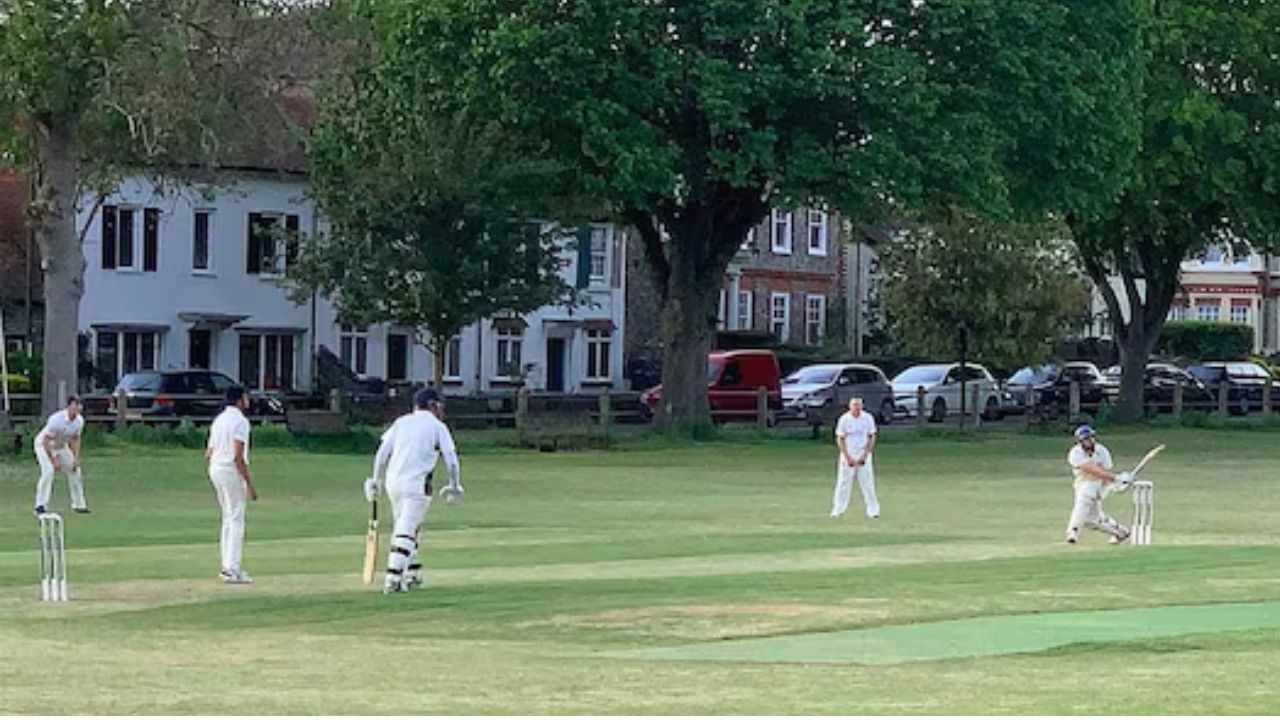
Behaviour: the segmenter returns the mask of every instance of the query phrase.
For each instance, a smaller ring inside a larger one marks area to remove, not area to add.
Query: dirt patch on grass
[[[875,598],[855,600],[829,605],[794,603],[756,603],[653,606],[609,610],[590,614],[556,615],[547,619],[523,624],[527,627],[549,627],[601,631],[625,637],[660,637],[681,640],[708,640],[764,636],[824,629],[853,627],[884,622],[893,616],[888,599]]]

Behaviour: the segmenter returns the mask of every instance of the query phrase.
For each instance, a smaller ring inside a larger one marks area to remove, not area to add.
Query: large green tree
[[[59,381],[72,391],[76,388],[79,304],[84,292],[83,238],[102,198],[126,174],[150,172],[166,178],[213,165],[247,139],[255,142],[263,136],[262,118],[280,123],[281,116],[266,114],[281,77],[264,73],[284,67],[280,54],[292,46],[271,18],[282,9],[265,0],[0,0],[0,164],[26,172],[35,182],[29,213],[41,254],[45,302],[43,407],[55,406]],[[77,228],[77,212],[87,217]]]
[[[1146,64],[1143,96],[1133,106],[1142,126],[1142,145],[1123,194],[1100,214],[1070,218],[1088,274],[1104,299],[1120,352],[1123,375],[1115,418],[1141,418],[1143,369],[1155,345],[1178,287],[1180,264],[1210,244],[1247,244],[1258,250],[1273,247],[1280,222],[1280,50],[1280,4],[1252,0],[1159,0],[1143,29]]]
[[[399,83],[407,112],[422,107],[496,124],[522,156],[552,158],[567,169],[538,186],[546,197],[588,196],[635,228],[645,249],[646,265],[660,293],[665,389],[658,422],[679,429],[707,421],[705,357],[711,342],[719,280],[747,232],[775,206],[827,205],[866,220],[904,208],[971,206],[993,213],[1086,208],[1117,190],[1116,178],[1128,163],[1135,137],[1128,107],[1133,99],[1141,0],[805,0],[392,0],[379,6],[392,19],[384,24],[382,72]]]
[[[883,296],[890,328],[901,350],[916,356],[973,359],[1009,368],[1050,358],[1055,342],[1083,325],[1089,315],[1090,292],[1065,226],[1047,223],[1028,225],[992,222],[958,214],[945,222],[899,228],[893,241],[883,245],[879,256],[884,275]]]

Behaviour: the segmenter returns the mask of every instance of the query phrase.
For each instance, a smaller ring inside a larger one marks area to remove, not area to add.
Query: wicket
[[[65,533],[61,515],[53,513],[47,513],[37,516],[40,537],[41,593],[41,600],[47,602],[64,602],[68,600],[65,542]]]
[[[1151,545],[1153,517],[1154,513],[1154,484],[1149,481],[1138,481],[1133,484],[1134,519],[1131,534],[1131,542],[1135,545]]]

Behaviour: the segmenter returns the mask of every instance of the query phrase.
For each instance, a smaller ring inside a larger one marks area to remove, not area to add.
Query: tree
[[[42,258],[45,301],[43,407],[50,411],[56,404],[59,381],[73,391],[76,385],[79,303],[83,294],[85,262],[82,243],[90,221],[77,228],[77,212],[84,209],[91,218],[105,195],[123,175],[150,171],[170,177],[214,166],[237,146],[227,136],[262,137],[263,108],[275,108],[271,100],[278,77],[263,77],[260,70],[281,68],[278,58],[289,48],[271,20],[274,4],[249,0],[0,0],[0,165],[23,169],[34,181],[34,196],[28,210]]]
[[[975,206],[992,213],[1082,208],[1118,189],[1113,179],[1130,157],[1135,134],[1122,105],[1132,93],[1139,0],[1044,3],[1038,0],[930,0],[926,2],[738,0],[517,0],[401,0],[387,5],[382,47],[397,49],[381,61],[381,71],[399,83],[404,97],[426,97],[437,110],[497,124],[525,157],[549,157],[567,169],[539,186],[546,197],[587,195],[634,228],[643,242],[647,266],[661,295],[664,390],[659,422],[678,430],[708,422],[705,363],[714,327],[717,290],[728,263],[751,227],[764,219],[772,206],[828,205],[867,221],[910,207]]]
[[[1088,319],[1090,294],[1087,280],[1083,277],[1066,229],[1059,224],[1020,225],[986,221],[958,214],[948,223],[903,228],[881,251],[886,309],[891,329],[901,348],[913,355],[977,360],[1008,368],[1049,359],[1055,342]]]
[[[503,313],[521,314],[556,301],[571,302],[573,291],[559,274],[565,233],[555,226],[527,220],[528,203],[519,202],[513,190],[536,185],[549,168],[539,160],[523,161],[486,124],[462,122],[437,112],[423,95],[403,94],[396,78],[386,76],[374,59],[396,54],[396,47],[376,45],[377,5],[338,2],[326,16],[327,52],[334,61],[323,79],[318,116],[308,148],[313,194],[330,230],[310,240],[290,273],[296,292],[318,291],[334,302],[343,320],[356,323],[391,322],[414,327],[434,357],[434,386],[442,387],[445,349],[452,338],[471,323]]]
[[[1141,419],[1144,367],[1157,341],[1178,287],[1180,263],[1211,244],[1247,245],[1258,251],[1274,246],[1280,216],[1280,66],[1275,59],[1280,51],[1280,5],[1264,2],[1208,0],[1162,0],[1142,29],[1146,60],[1144,90],[1135,108],[1142,124],[1142,145],[1123,194],[1097,215],[1071,218],[1073,232],[1089,275],[1103,297],[1120,353],[1123,376],[1115,416],[1120,421]],[[1120,288],[1111,284],[1117,274]]]

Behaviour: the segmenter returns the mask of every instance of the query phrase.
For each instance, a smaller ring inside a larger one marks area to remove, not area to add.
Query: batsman
[[[448,485],[443,491],[451,500],[464,494],[460,479],[460,469],[455,443],[448,428],[441,419],[444,404],[436,391],[428,388],[416,392],[414,400],[415,411],[398,418],[382,436],[375,460],[373,477],[365,482],[366,497],[371,503],[384,485],[391,503],[394,529],[388,558],[384,593],[407,592],[412,585],[420,584],[420,562],[418,558],[418,533],[432,501],[431,475],[442,456],[448,472]]]
[[[1130,530],[1106,514],[1103,509],[1104,486],[1114,483],[1120,488],[1126,488],[1133,483],[1132,473],[1126,472],[1114,473],[1111,454],[1105,446],[1097,441],[1095,432],[1089,425],[1081,425],[1075,431],[1075,441],[1068,454],[1068,461],[1074,476],[1074,503],[1066,531],[1066,542],[1070,544],[1078,543],[1080,527],[1088,527],[1110,535],[1112,544],[1120,544],[1129,537]]]

